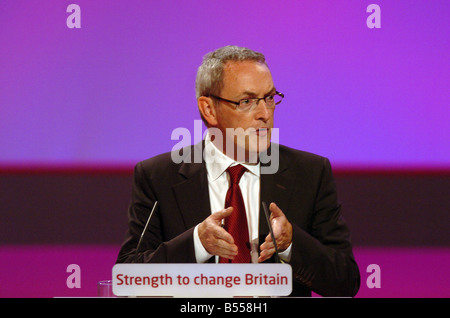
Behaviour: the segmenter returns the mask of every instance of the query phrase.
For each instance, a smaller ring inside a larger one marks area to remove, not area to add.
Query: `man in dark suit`
[[[342,217],[329,161],[324,157],[293,149],[271,142],[274,110],[284,96],[275,89],[272,77],[263,55],[246,48],[227,46],[206,55],[197,73],[196,86],[198,106],[201,117],[208,129],[208,134],[201,143],[149,159],[137,164],[135,168],[132,199],[129,209],[129,229],[116,262],[200,263],[205,262],[272,262],[276,256],[293,267],[293,296],[310,296],[312,291],[325,296],[354,296],[359,288],[360,278],[358,268],[353,256],[349,230]],[[275,254],[275,248],[260,202],[269,203],[270,219],[279,253]],[[155,200],[159,202],[138,252],[136,247]],[[230,200],[229,193],[234,186],[230,183],[238,183],[239,202]],[[237,180],[231,181],[234,173],[231,167],[241,170]],[[239,214],[238,226],[230,225]]]

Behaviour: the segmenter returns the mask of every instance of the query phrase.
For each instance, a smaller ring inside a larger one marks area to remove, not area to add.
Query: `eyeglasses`
[[[215,95],[209,95],[218,100],[224,101],[235,105],[234,109],[244,112],[248,112],[254,110],[258,105],[260,100],[264,100],[267,108],[272,108],[281,103],[284,97],[284,94],[277,91],[273,94],[271,94],[261,98],[248,98],[239,100],[238,102],[229,100]]]

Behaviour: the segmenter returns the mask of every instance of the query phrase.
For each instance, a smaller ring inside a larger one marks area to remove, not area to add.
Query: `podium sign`
[[[288,296],[292,290],[292,270],[290,264],[207,264],[116,264],[112,269],[113,285],[113,293],[117,296],[150,296],[195,297],[274,296]]]

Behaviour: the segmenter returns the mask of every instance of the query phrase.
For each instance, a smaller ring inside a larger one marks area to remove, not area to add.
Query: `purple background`
[[[130,168],[138,161],[171,149],[177,142],[170,139],[173,128],[184,127],[193,130],[194,120],[199,118],[195,99],[194,82],[196,71],[204,54],[221,46],[232,44],[250,47],[265,54],[277,88],[287,96],[276,112],[275,125],[280,128],[280,143],[329,157],[335,168],[450,169],[449,86],[449,1],[364,1],[360,0],[320,1],[105,1],[2,0],[0,6],[0,169],[11,166],[124,166]],[[96,281],[109,278],[119,246],[57,245],[2,245],[0,249],[0,297],[96,296]],[[355,254],[363,276],[359,297],[449,297],[450,291],[447,271],[450,263],[448,246],[440,248],[355,247]],[[382,271],[382,289],[368,289],[365,284],[367,264],[380,264]],[[66,267],[74,262],[82,268],[82,288],[78,290],[66,288]],[[367,6],[375,2],[381,6],[381,29],[370,29],[366,26]],[[66,8],[71,2],[81,6],[81,29],[68,29]]]
[[[173,129],[183,126],[193,131],[193,119],[199,119],[195,98],[194,83],[196,71],[204,54],[221,46],[231,44],[246,46],[265,53],[278,89],[287,96],[276,112],[275,125],[280,128],[280,143],[328,156],[335,166],[450,167],[449,88],[449,1],[375,1],[381,8],[381,30],[366,27],[367,7],[372,1],[110,1],[75,1],[81,8],[81,29],[68,29],[66,7],[74,1],[6,1],[0,4],[0,141],[0,164],[110,164],[131,165],[140,160],[171,149],[177,143],[170,138]]]

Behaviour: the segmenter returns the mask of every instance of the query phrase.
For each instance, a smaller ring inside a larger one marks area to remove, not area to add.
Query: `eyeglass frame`
[[[224,101],[235,105],[234,109],[240,109],[237,107],[239,107],[242,100],[256,100],[256,103],[254,107],[246,111],[250,111],[254,109],[258,105],[260,100],[264,100],[267,105],[267,103],[265,100],[268,97],[277,95],[281,97],[281,99],[279,102],[275,103],[273,107],[280,104],[285,96],[284,95],[283,93],[277,91],[276,90],[274,94],[269,94],[261,98],[244,98],[238,101],[238,102],[230,100],[214,95],[211,94],[207,97],[211,97],[214,98],[218,100]]]

